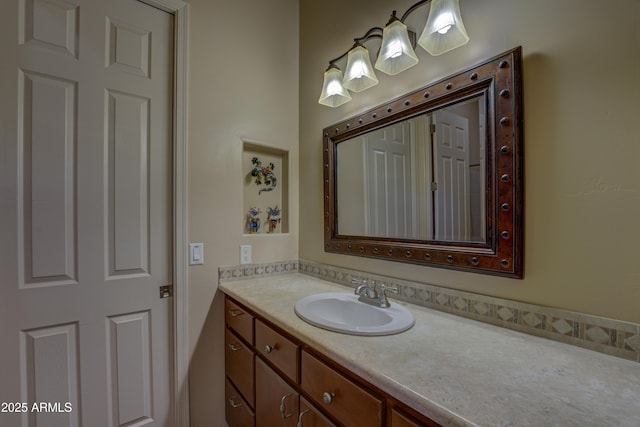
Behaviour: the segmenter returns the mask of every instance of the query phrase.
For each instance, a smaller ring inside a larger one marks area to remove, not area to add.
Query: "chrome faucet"
[[[371,280],[371,285],[367,284],[367,279],[361,280],[352,277],[352,283],[359,284],[354,293],[359,296],[359,301],[382,308],[386,308],[391,307],[386,295],[386,290],[397,294],[400,291],[395,287],[390,287],[381,282],[378,284],[379,292],[376,288],[376,284],[374,280]]]
[[[377,292],[375,288],[375,281],[371,279],[371,286],[368,285],[368,279],[360,280],[352,277],[352,283],[360,285],[355,289],[355,294],[360,296],[360,301],[364,298],[374,299],[378,297]]]

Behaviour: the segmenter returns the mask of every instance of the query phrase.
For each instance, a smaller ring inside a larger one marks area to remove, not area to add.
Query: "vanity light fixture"
[[[337,107],[351,100],[349,91],[360,92],[379,83],[371,64],[369,51],[363,44],[372,39],[382,39],[375,63],[375,68],[389,75],[395,75],[417,64],[419,60],[414,51],[416,44],[416,33],[408,29],[404,22],[415,10],[427,3],[431,3],[428,19],[417,43],[434,57],[466,44],[470,40],[462,21],[458,0],[420,0],[409,8],[399,19],[396,15],[396,11],[392,12],[391,17],[385,28],[373,27],[363,36],[355,39],[352,48],[347,52],[329,62],[329,66],[324,74],[324,81],[319,103],[332,107]],[[347,57],[347,62],[344,77],[337,63]]]
[[[348,53],[346,72],[343,79],[343,87],[354,92],[359,92],[373,86],[378,84],[378,80],[372,67],[368,50],[361,44],[356,42],[353,47]]]
[[[347,89],[345,89],[342,82],[343,78],[343,72],[334,64],[330,64],[324,74],[324,79],[323,88],[319,99],[319,103],[330,107],[337,107],[351,100],[352,99]]]
[[[389,75],[395,75],[415,65],[419,62],[418,58],[414,51],[413,47],[415,43],[410,42],[408,28],[401,20],[396,17],[396,11],[393,11],[390,20],[384,28],[380,50],[375,64],[375,68]],[[415,34],[413,38],[415,41]]]

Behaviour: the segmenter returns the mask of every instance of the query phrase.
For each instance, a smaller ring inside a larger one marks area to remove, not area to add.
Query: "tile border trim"
[[[425,283],[416,282],[303,260],[295,260],[270,263],[219,267],[219,283],[293,273],[300,273],[345,286],[353,288],[352,278],[382,281],[386,284],[398,287],[401,293],[390,296],[395,299],[529,334],[607,354],[629,360],[640,362],[640,324],[622,321],[560,309],[520,302],[441,287]]]

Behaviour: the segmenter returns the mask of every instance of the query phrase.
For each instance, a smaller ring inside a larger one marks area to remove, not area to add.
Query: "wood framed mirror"
[[[520,46],[477,65],[338,123],[323,129],[324,209],[324,251],[518,278],[523,276],[523,136],[522,113],[522,53]]]

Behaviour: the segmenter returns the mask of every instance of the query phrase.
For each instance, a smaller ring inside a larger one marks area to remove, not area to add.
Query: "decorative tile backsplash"
[[[298,266],[299,261],[280,261],[271,263],[259,264],[250,264],[231,266],[219,267],[218,272],[218,279],[219,283],[222,283],[248,279],[256,277],[261,277],[291,273],[296,273],[300,270]]]
[[[392,295],[392,298],[526,333],[581,347],[627,359],[640,362],[640,324],[610,319],[564,310],[524,303],[445,288],[423,283],[415,282],[302,260],[259,264],[251,264],[219,268],[219,283],[290,273],[298,273],[305,274],[345,286],[355,287],[351,282],[352,278],[373,280],[397,287],[401,293]]]

